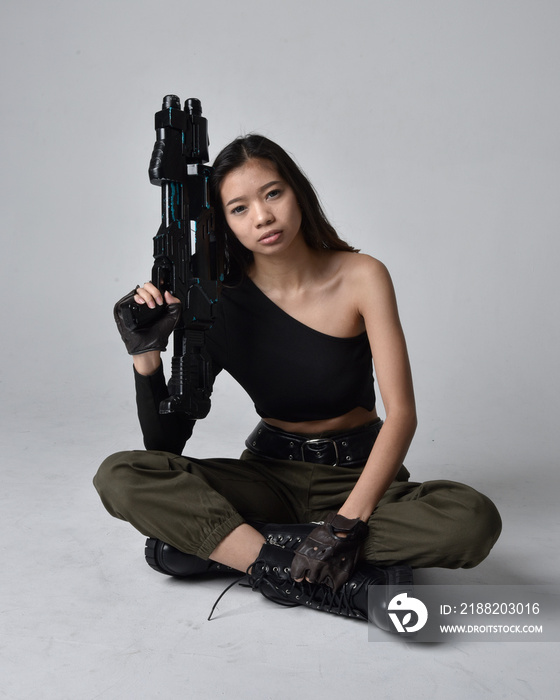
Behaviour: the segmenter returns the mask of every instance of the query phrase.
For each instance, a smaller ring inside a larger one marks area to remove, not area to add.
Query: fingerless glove
[[[336,590],[346,582],[354,570],[358,559],[361,543],[366,539],[368,532],[368,525],[359,519],[348,519],[341,515],[333,512],[328,514],[324,523],[313,530],[297,549],[291,567],[292,578],[296,579],[307,578],[310,582],[325,584]]]
[[[114,316],[119,332],[129,354],[135,355],[153,351],[166,351],[168,340],[179,319],[181,312],[181,304],[171,304],[157,307],[147,313],[154,313],[154,322],[131,329],[125,322],[123,311],[126,315],[126,310],[130,305],[135,304],[134,299],[137,290],[133,290],[117,302],[114,308]]]

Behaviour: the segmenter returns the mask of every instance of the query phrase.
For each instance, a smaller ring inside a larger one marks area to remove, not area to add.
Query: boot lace
[[[354,606],[353,599],[367,584],[366,578],[359,582],[348,582],[335,591],[327,585],[312,583],[305,581],[297,582],[291,578],[289,568],[284,568],[283,573],[279,567],[272,567],[263,560],[257,559],[247,570],[245,575],[235,580],[224,589],[215,602],[207,620],[211,620],[218,603],[227,592],[237,585],[260,591],[263,596],[274,603],[287,607],[294,607],[302,605],[324,611],[356,618],[367,619],[367,611],[362,611]],[[287,576],[282,577],[282,573]]]

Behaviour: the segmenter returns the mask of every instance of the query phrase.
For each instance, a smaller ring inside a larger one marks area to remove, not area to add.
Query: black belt
[[[262,420],[247,439],[245,444],[250,451],[259,456],[274,459],[299,461],[338,466],[363,466],[367,460],[383,422],[380,420],[372,424],[349,431],[343,434],[338,433],[323,437],[311,438],[301,435],[289,433],[269,425]]]

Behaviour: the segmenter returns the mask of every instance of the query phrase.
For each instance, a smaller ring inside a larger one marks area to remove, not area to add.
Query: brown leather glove
[[[155,322],[132,329],[126,324],[123,314],[123,307],[134,303],[135,289],[118,301],[114,308],[114,318],[123,341],[130,355],[135,355],[157,350],[162,351],[166,350],[169,338],[179,319],[181,312],[181,304],[171,304],[157,307],[148,311],[149,314],[153,313]]]
[[[361,543],[366,539],[368,532],[368,525],[359,519],[348,519],[341,515],[333,512],[327,515],[324,523],[314,529],[297,549],[291,567],[292,578],[296,579],[307,578],[310,582],[325,584],[336,590],[347,581],[356,565]]]

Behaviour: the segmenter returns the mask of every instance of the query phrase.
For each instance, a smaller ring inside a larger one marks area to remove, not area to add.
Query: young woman
[[[467,486],[446,480],[412,484],[403,462],[416,428],[416,410],[408,357],[390,276],[381,262],[344,244],[325,217],[313,188],[291,158],[280,147],[262,136],[253,135],[232,141],[215,159],[213,187],[217,206],[217,228],[226,252],[228,277],[221,296],[218,317],[207,338],[214,374],[226,368],[249,393],[262,420],[247,440],[241,459],[199,460],[180,456],[195,423],[182,414],[160,415],[156,407],[167,394],[160,357],[173,326],[180,300],[148,283],[132,292],[136,302],[152,308],[165,305],[169,313],[156,323],[148,344],[126,331],[120,320],[120,302],[116,307],[116,320],[134,362],[139,416],[147,451],[119,453],[104,461],[94,481],[108,512],[133,524],[148,540],[147,555],[153,567],[176,576],[213,568],[211,562],[248,573],[252,586],[281,604],[304,604],[367,620],[366,587],[379,582],[407,588],[411,583],[411,567],[473,567],[485,558],[501,532],[500,516],[490,500]],[[382,422],[376,410],[372,363],[387,417]]]

